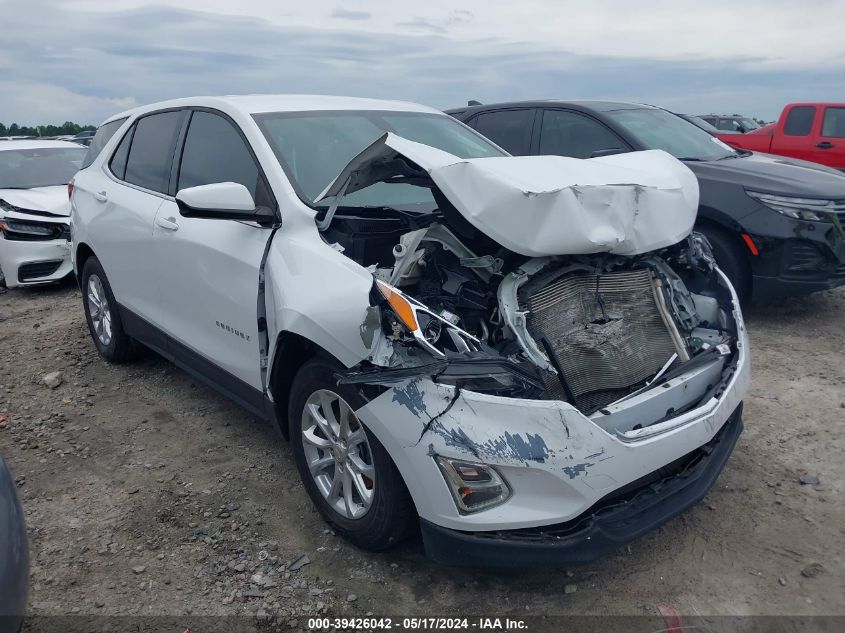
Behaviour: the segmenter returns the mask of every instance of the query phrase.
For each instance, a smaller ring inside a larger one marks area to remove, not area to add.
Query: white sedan
[[[0,272],[0,280],[4,276],[8,288],[59,281],[71,273],[69,217],[70,209],[66,185],[82,165],[87,149],[71,142],[34,140],[30,141],[0,141]]]

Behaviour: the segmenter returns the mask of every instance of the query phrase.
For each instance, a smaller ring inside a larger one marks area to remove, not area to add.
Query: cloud
[[[443,34],[447,32],[445,28],[421,17],[416,17],[412,19],[396,23],[396,26],[410,29],[416,31],[426,31],[432,33]]]
[[[17,122],[25,125],[34,124],[61,123],[65,121],[81,122],[85,124],[100,120],[101,116],[92,120],[91,112],[115,112],[127,110],[140,104],[132,97],[103,97],[81,94],[60,86],[41,83],[0,80],[0,109],[7,124]]]
[[[101,2],[96,11],[46,0],[27,0],[27,11],[10,9],[4,15],[4,35],[0,43],[0,114],[6,123],[97,122],[126,107],[176,97],[202,94],[263,93],[319,93],[410,100],[443,108],[464,105],[469,98],[484,102],[553,97],[605,98],[648,102],[687,112],[732,111],[772,119],[787,101],[810,99],[845,101],[840,62],[808,67],[779,67],[764,49],[715,58],[683,55],[667,58],[646,55],[598,54],[561,48],[574,34],[564,31],[554,45],[542,38],[518,40],[488,35],[485,11],[455,10],[451,3],[438,10],[440,0],[432,0],[431,16],[399,19],[377,33],[367,30],[373,22],[382,24],[385,18],[375,11],[369,20],[326,20],[330,8],[320,7],[322,17],[307,25],[297,24],[299,13],[285,18],[269,9],[260,13],[252,0],[225,3],[226,7],[255,9],[255,15],[231,15],[171,6],[139,6],[115,11]],[[726,44],[725,40],[708,29],[713,51]],[[672,27],[653,16],[653,33]],[[539,0],[522,0],[535,6]],[[471,38],[464,29],[475,29]]]
[[[371,17],[371,13],[365,11],[351,10],[338,7],[331,12],[330,17],[334,18],[359,21],[360,20],[366,20]]]

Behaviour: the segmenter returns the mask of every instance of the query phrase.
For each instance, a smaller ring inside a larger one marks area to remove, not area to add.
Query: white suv
[[[384,549],[419,528],[429,556],[452,563],[495,565],[570,564],[590,560],[668,520],[702,498],[717,478],[741,432],[741,400],[750,379],[747,339],[736,295],[714,263],[706,241],[691,233],[698,201],[697,180],[685,166],[662,151],[642,152],[585,160],[546,156],[511,157],[474,131],[437,110],[406,103],[318,96],[247,96],[175,100],[117,115],[104,124],[112,135],[91,165],[78,173],[72,188],[73,255],[89,328],[99,352],[112,363],[128,360],[137,344],[153,349],[273,424],[290,440],[305,488],[320,512],[346,537],[366,549]]]

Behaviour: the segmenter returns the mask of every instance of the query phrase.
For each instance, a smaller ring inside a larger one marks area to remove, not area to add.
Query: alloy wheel
[[[107,346],[111,343],[112,337],[112,316],[109,304],[105,290],[101,280],[96,274],[91,274],[88,279],[87,292],[87,299],[91,323],[97,338],[103,346]]]
[[[311,476],[322,496],[335,511],[346,519],[359,519],[367,513],[373,502],[375,490],[375,471],[372,454],[365,430],[346,401],[337,394],[329,390],[317,390],[307,399],[302,415],[301,435],[305,457]]]

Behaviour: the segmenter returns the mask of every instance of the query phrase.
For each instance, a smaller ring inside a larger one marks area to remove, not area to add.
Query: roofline
[[[617,109],[627,109],[646,108],[665,109],[658,106],[644,103],[594,99],[568,99],[550,98],[507,102],[487,103],[475,106],[461,106],[444,110],[448,113],[467,113],[491,109],[515,108],[520,107],[543,107],[554,106],[590,109],[605,111],[612,111],[614,106],[621,106]],[[601,105],[606,107],[596,107]]]
[[[291,112],[302,111],[337,110],[377,110],[376,104],[382,103],[388,109],[400,111],[423,112],[442,114],[442,110],[409,101],[376,99],[338,95],[302,94],[268,94],[256,93],[252,94],[194,96],[156,102],[131,108],[115,114],[104,120],[100,125],[124,118],[163,109],[187,107],[215,107],[236,109],[248,115],[279,111]],[[349,100],[349,107],[343,108],[336,107],[316,108],[251,108],[244,104],[250,99],[271,101],[275,99],[282,101],[286,99],[295,100],[332,101]],[[371,107],[361,107],[364,102],[370,102]]]

